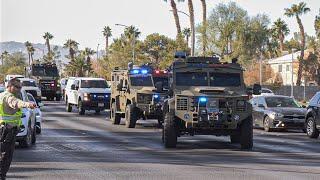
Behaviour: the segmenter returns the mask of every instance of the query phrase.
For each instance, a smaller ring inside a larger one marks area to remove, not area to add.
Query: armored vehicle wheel
[[[316,125],[315,120],[313,117],[309,117],[306,122],[306,126],[307,134],[310,138],[318,138],[319,136],[319,131],[320,130],[316,129]]]
[[[252,118],[251,116],[249,117],[243,121],[240,127],[240,141],[241,149],[244,149],[251,150],[253,146],[253,125]]]
[[[36,126],[34,126],[34,128],[32,132],[32,135],[31,140],[32,144],[35,144],[36,142]]]
[[[129,104],[131,105],[127,105],[126,107],[125,116],[125,126],[128,128],[135,128],[136,122],[138,118],[137,117],[137,113],[133,105]]]
[[[269,132],[273,131],[272,130],[270,127],[271,120],[267,115],[264,119],[263,123],[264,129],[264,131]]]
[[[111,120],[112,124],[118,125],[119,123],[120,125],[121,117],[120,115],[116,113],[116,105],[114,101],[111,106],[110,117],[111,115]]]
[[[85,114],[85,110],[82,106],[82,102],[83,101],[79,100],[78,105],[79,115],[84,115]]]
[[[72,105],[70,103],[66,103],[66,108],[67,112],[71,112],[72,110]]]
[[[238,135],[230,135],[230,140],[232,144],[239,143],[240,143],[240,136]]]
[[[166,148],[175,148],[177,143],[177,133],[176,129],[174,113],[170,112],[167,112],[165,115],[164,119],[163,132],[163,141]]]

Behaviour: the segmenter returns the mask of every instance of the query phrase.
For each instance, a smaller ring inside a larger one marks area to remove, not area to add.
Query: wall
[[[320,87],[318,86],[306,86],[305,89],[305,94],[304,91],[304,86],[294,86],[294,91],[293,89],[295,99],[300,100],[298,101],[304,100],[304,93],[305,95],[305,100],[308,101],[313,97],[316,92],[320,91]],[[278,95],[292,96],[291,95],[291,86],[284,86],[277,88],[275,88],[271,86],[262,86],[264,87],[273,90],[274,93]]]

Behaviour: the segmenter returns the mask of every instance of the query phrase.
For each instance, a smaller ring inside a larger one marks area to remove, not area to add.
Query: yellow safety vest
[[[22,125],[22,121],[21,118],[22,114],[22,110],[20,109],[14,114],[6,114],[4,111],[4,99],[7,98],[13,95],[9,92],[5,91],[6,92],[0,93],[0,125],[3,124],[8,124],[19,127]]]

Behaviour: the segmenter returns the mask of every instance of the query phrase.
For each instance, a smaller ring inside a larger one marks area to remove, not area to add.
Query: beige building
[[[291,85],[292,81],[292,76],[293,78],[293,84],[296,85],[297,78],[297,74],[299,65],[298,57],[300,56],[300,51],[297,52],[289,54],[283,56],[268,60],[267,62],[271,67],[274,73],[282,78],[283,85]],[[307,82],[306,85],[315,85],[315,82],[311,81],[313,82],[309,81],[311,82]],[[304,78],[302,78],[302,85],[304,85]],[[305,51],[305,56],[308,55],[308,51]],[[293,73],[292,71],[292,66],[293,67]]]

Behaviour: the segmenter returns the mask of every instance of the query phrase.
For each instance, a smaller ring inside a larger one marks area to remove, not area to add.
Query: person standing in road
[[[6,175],[9,169],[11,163],[14,150],[15,146],[16,136],[20,130],[20,128],[26,128],[23,127],[21,117],[22,113],[21,108],[30,108],[32,109],[36,107],[36,104],[23,101],[17,98],[21,90],[21,84],[19,79],[15,78],[8,82],[6,91],[0,94],[0,153],[0,174],[1,180],[6,179]]]

